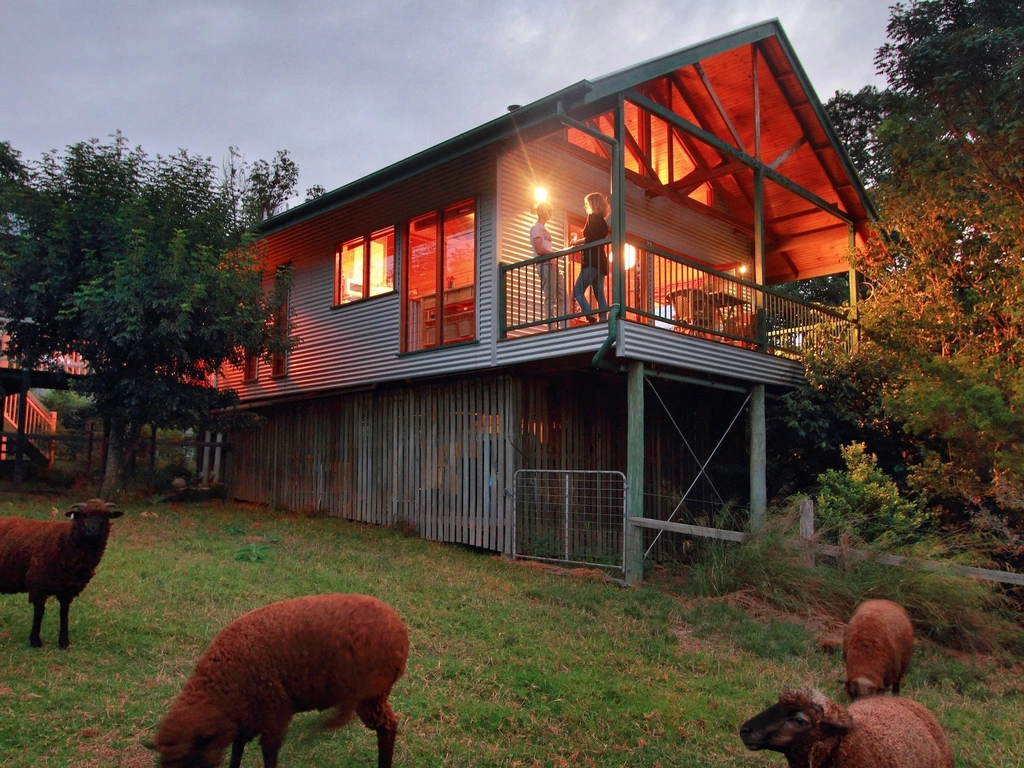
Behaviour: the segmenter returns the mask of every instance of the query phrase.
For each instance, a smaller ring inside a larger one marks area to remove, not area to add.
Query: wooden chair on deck
[[[701,329],[714,330],[714,307],[707,301],[707,297],[703,288],[682,288],[668,293],[665,298],[673,304],[677,321],[678,320]],[[681,332],[699,335],[707,335],[685,328],[679,328]]]

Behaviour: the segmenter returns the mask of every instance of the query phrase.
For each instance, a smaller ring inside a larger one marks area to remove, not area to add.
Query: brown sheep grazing
[[[27,592],[29,601],[35,608],[29,640],[31,647],[42,647],[40,632],[47,598],[53,594],[60,603],[59,647],[65,649],[69,646],[68,615],[70,604],[84,589],[91,579],[104,553],[110,530],[110,520],[123,514],[112,503],[94,499],[74,505],[65,513],[71,522],[40,521],[17,517],[0,517],[0,593],[14,593]]]
[[[905,609],[895,602],[884,600],[867,600],[856,609],[844,631],[843,644],[843,655],[846,666],[845,688],[851,699],[874,695],[890,687],[894,695],[899,695],[901,682],[910,664],[914,644],[912,623]]]
[[[740,738],[749,750],[765,749],[780,752],[786,757],[790,768],[953,768],[954,760],[942,727],[928,709],[906,698],[886,697],[871,697],[855,701],[847,708],[829,700],[819,692],[806,689],[786,690],[780,696],[778,702],[744,723],[740,730]]]
[[[161,723],[152,747],[159,753],[162,768],[212,768],[220,764],[227,746],[232,746],[230,768],[240,767],[245,745],[259,735],[265,768],[276,768],[278,753],[293,715],[302,711],[335,709],[325,726],[335,728],[346,724],[355,713],[377,736],[379,768],[391,768],[398,720],[387,700],[393,685],[405,671],[409,647],[407,631],[399,616],[385,603],[366,595],[325,594],[308,596],[274,603],[250,612],[231,622],[217,635],[199,659],[188,682]]]

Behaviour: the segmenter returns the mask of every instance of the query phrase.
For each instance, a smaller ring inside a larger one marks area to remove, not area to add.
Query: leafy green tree
[[[280,212],[294,193],[299,175],[298,167],[291,159],[287,150],[279,150],[272,163],[260,159],[250,164],[236,146],[231,146],[222,168],[222,180],[221,190],[230,206],[232,226],[238,230],[252,229],[262,221]]]
[[[872,290],[859,309],[864,337],[853,358],[812,363],[809,388],[794,398],[815,412],[820,421],[801,437],[805,448],[836,424],[862,440],[904,487],[946,514],[947,521],[966,521],[991,512],[1024,529],[1024,372],[1024,120],[1024,15],[1021,3],[1004,0],[933,0],[892,6],[888,38],[875,60],[890,85],[883,94],[866,89],[855,96],[840,94],[828,105],[838,131],[854,145],[852,154],[873,187],[884,233],[856,262]]]
[[[120,470],[143,425],[162,428],[195,426],[208,417],[210,409],[232,403],[233,392],[218,392],[212,381],[224,362],[240,363],[245,350],[269,352],[285,349],[287,328],[273,321],[283,298],[263,291],[260,253],[236,219],[234,202],[209,160],[184,153],[151,159],[117,133],[108,144],[93,140],[69,146],[64,154],[45,154],[39,162],[25,165],[10,151],[19,164],[7,177],[0,220],[0,316],[6,317],[14,354],[30,365],[62,352],[80,352],[91,368],[80,389],[91,396],[111,435],[104,485],[121,483]]]

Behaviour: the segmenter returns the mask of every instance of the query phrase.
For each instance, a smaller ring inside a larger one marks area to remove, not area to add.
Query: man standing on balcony
[[[536,264],[540,279],[544,306],[548,318],[566,316],[568,307],[568,297],[563,276],[560,271],[558,257]],[[530,230],[530,238],[536,257],[554,253],[551,236],[545,225],[553,214],[553,205],[545,200],[536,205],[537,220]],[[566,327],[566,320],[555,323],[549,323],[549,330]]]

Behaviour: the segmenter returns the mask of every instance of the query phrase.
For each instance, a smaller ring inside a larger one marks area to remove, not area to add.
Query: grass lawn
[[[395,766],[785,766],[780,754],[746,752],[736,733],[741,722],[773,701],[785,685],[814,685],[843,703],[841,657],[822,652],[812,630],[802,621],[750,613],[730,601],[695,601],[663,585],[628,590],[596,577],[568,577],[487,554],[402,536],[393,530],[236,504],[213,502],[186,506],[124,504],[96,576],[70,610],[71,648],[62,652],[56,645],[58,605],[51,598],[43,625],[43,649],[28,648],[31,610],[25,595],[0,595],[0,765],[4,768],[136,768],[155,764],[141,742],[149,738],[209,641],[229,620],[266,603],[311,593],[357,592],[375,595],[394,607],[409,627],[411,650],[407,674],[397,682],[390,701],[400,717]],[[930,707],[947,730],[959,766],[1024,766],[1024,666],[1011,660],[951,654],[941,648],[918,648],[903,693]],[[317,712],[297,715],[281,753],[281,766],[376,765],[376,737],[357,722],[339,731],[323,731]],[[0,514],[50,519],[79,499],[0,495]],[[257,743],[248,747],[242,766],[262,766]]]

